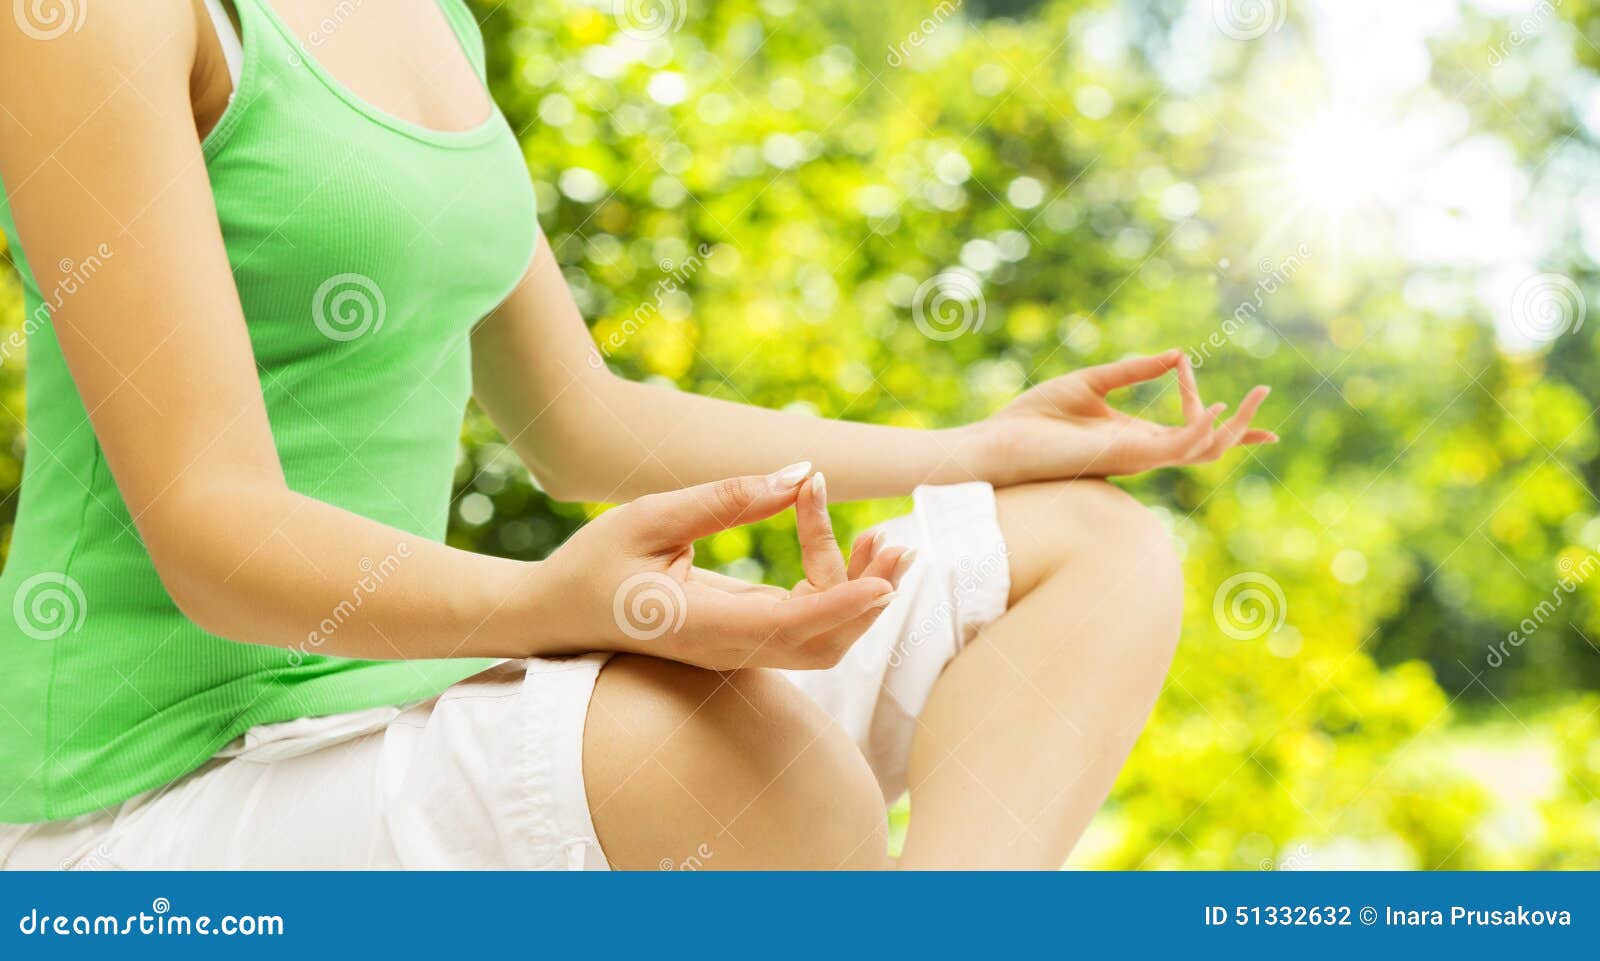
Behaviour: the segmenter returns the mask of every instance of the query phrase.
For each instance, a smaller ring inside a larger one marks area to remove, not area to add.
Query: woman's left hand
[[[1078,371],[1043,382],[994,415],[965,429],[973,439],[985,468],[980,475],[999,485],[1068,478],[1131,475],[1157,468],[1212,462],[1236,446],[1276,443],[1279,437],[1270,431],[1249,428],[1251,420],[1270,389],[1259,385],[1248,393],[1233,416],[1219,425],[1216,420],[1227,404],[1204,405],[1190,361],[1182,351],[1174,349],[1158,355],[1137,357]],[[1106,401],[1110,391],[1157,379],[1176,369],[1184,424],[1168,425],[1118,411]]]

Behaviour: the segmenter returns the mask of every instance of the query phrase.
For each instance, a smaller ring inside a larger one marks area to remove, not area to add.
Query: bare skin
[[[1012,486],[997,496],[1013,576],[1009,610],[946,668],[921,719],[912,754],[912,821],[899,867],[907,869],[1051,869],[1059,867],[1107,794],[1158,693],[1179,637],[1182,577],[1169,536],[1156,519],[1125,494],[1099,481]],[[591,705],[585,744],[585,777],[596,827],[607,856],[617,868],[655,869],[663,857],[708,868],[887,868],[883,797],[858,751],[843,731],[776,673],[746,670],[720,676],[654,660],[618,659],[603,671]]]
[[[1101,482],[1076,481],[1009,488],[999,494],[1000,520],[1010,548],[1013,579],[1010,609],[954,660],[941,677],[920,722],[911,757],[913,819],[900,864],[906,868],[1051,869],[1060,867],[1110,790],[1159,693],[1180,635],[1182,575],[1170,536],[1156,518],[1123,493]]]
[[[475,396],[544,487],[558,497],[620,503],[539,564],[490,558],[427,542],[289,490],[277,457],[198,142],[224,112],[231,87],[210,22],[197,0],[151,0],[137,9],[97,8],[81,30],[44,44],[0,18],[0,169],[30,263],[52,265],[109,243],[117,254],[52,320],[108,464],[169,594],[191,620],[239,642],[292,646],[347,590],[325,572],[348,570],[406,540],[414,558],[320,653],[365,658],[556,655],[596,650],[622,653],[602,672],[586,734],[586,775],[600,839],[617,866],[650,868],[719,844],[706,866],[883,867],[883,801],[858,751],[817,709],[768,669],[831,666],[877,618],[902,572],[903,557],[857,549],[847,567],[825,519],[827,501],[904,495],[918,485],[984,480],[1000,487],[1001,522],[1012,549],[1013,605],[940,678],[912,754],[914,822],[902,862],[907,866],[1049,867],[1059,864],[1106,793],[1152,702],[1178,634],[1178,579],[1170,543],[1142,510],[1095,478],[1214,460],[1236,446],[1277,440],[1249,423],[1267,391],[1254,389],[1227,422],[1201,402],[1191,369],[1177,350],[1088,369],[1040,384],[990,419],[944,431],[907,430],[768,411],[620,380],[603,365],[549,248],[541,248],[521,285],[473,334]],[[332,0],[273,0],[274,9],[305,39],[344,9],[339,28],[310,45],[329,72],[376,107],[422,126],[454,131],[477,126],[491,106],[434,0],[339,6]],[[792,508],[798,512],[807,579],[793,588],[753,587],[692,567],[695,539]],[[684,629],[646,643],[626,636],[611,616],[615,587],[643,572],[677,579],[688,601]],[[1108,392],[1175,373],[1183,398],[1183,423],[1171,426],[1122,413],[1106,402]]]

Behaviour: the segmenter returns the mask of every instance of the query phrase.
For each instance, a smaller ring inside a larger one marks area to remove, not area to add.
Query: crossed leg
[[[1158,693],[1177,641],[1181,610],[1181,575],[1169,535],[1149,512],[1115,488],[1101,482],[1075,481],[1014,487],[997,493],[1000,524],[1008,546],[1011,580],[1010,607],[957,656],[942,674],[920,719],[911,757],[912,822],[900,866],[911,868],[1058,868],[1110,788]],[[592,699],[584,740],[584,778],[597,834],[613,867],[650,869],[687,864],[710,868],[887,868],[883,799],[869,766],[849,736],[801,692],[772,671],[719,674],[648,658],[618,656],[602,671]]]
[[[883,799],[869,765],[849,736],[813,702],[775,671],[749,670],[720,674],[648,657],[614,657],[602,671],[591,700],[584,740],[584,779],[597,836],[611,866],[622,869],[664,869],[679,866],[714,869],[816,869],[889,867]]]
[[[1182,575],[1170,535],[1153,515],[1126,494],[1103,482],[1073,482],[1016,487],[998,492],[999,517],[1009,553],[1013,583],[1007,613],[983,629],[943,672],[920,719],[910,763],[912,817],[900,865],[907,868],[1058,869],[1110,790],[1159,693],[1179,637]]]

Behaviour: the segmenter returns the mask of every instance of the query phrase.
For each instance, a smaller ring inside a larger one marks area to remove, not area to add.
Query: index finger
[[[1098,393],[1105,394],[1113,390],[1156,379],[1174,368],[1184,356],[1180,350],[1173,349],[1160,354],[1134,357],[1110,363],[1087,368],[1081,372],[1089,386]]]
[[[1178,380],[1184,423],[1192,423],[1203,415],[1205,409],[1199,390],[1192,363],[1188,356],[1184,354],[1178,367]]]

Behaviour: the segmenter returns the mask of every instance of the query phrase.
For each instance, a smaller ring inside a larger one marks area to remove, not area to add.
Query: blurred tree
[[[1163,513],[1186,552],[1188,629],[1171,681],[1135,757],[1075,861],[1116,867],[1327,868],[1356,864],[1432,867],[1600,867],[1600,758],[1597,714],[1600,519],[1591,493],[1596,472],[1594,324],[1544,345],[1515,344],[1477,293],[1488,269],[1461,256],[1423,257],[1401,217],[1314,218],[1359,161],[1311,154],[1314,177],[1290,203],[1260,170],[1329,119],[1312,108],[1333,81],[1315,68],[1335,31],[1299,10],[1263,26],[1218,21],[1217,5],[991,1],[966,7],[900,0],[725,0],[720,3],[472,0],[485,25],[495,94],[524,143],[545,230],[586,317],[619,373],[762,405],[910,426],[944,426],[983,416],[1037,380],[1136,351],[1182,345],[1200,364],[1207,395],[1233,398],[1258,381],[1275,385],[1263,417],[1286,441],[1197,471],[1158,473],[1126,484]],[[1508,44],[1508,23],[1471,11],[1427,36],[1421,75],[1397,95],[1397,131],[1442,128],[1452,146],[1512,157],[1506,174],[1564,198],[1574,165],[1549,158],[1594,144],[1570,90],[1593,82],[1594,5],[1565,9],[1580,29],[1541,40],[1568,44],[1567,70],[1546,74],[1526,65],[1535,44]],[[466,420],[451,543],[529,560],[547,555],[598,507],[552,503],[476,412]],[[783,584],[800,576],[789,518],[707,542],[700,563]],[[20,454],[21,370],[1,364],[0,493],[8,533]],[[1593,290],[1589,257],[1561,245],[1549,269]],[[841,506],[841,534],[880,521],[904,503]],[[1401,215],[1419,217],[1443,173],[1419,162],[1424,182],[1401,198]],[[1473,227],[1462,201],[1448,200],[1436,232],[1448,239]],[[0,273],[3,329],[21,324],[16,280]],[[1125,401],[1176,414],[1171,392],[1152,388]]]

